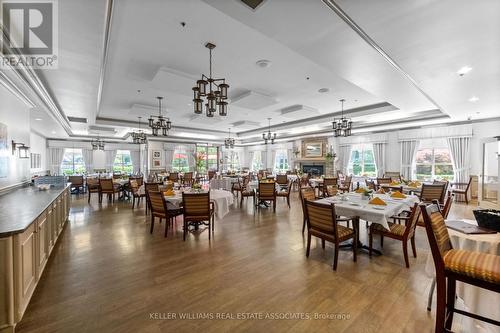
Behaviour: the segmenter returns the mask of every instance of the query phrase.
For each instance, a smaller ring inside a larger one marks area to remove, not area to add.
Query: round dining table
[[[217,219],[221,219],[225,217],[229,213],[230,207],[234,202],[234,196],[230,191],[213,189],[214,190],[210,190],[210,199],[214,204],[215,211],[215,215]],[[176,206],[180,206],[182,202],[182,191],[175,191],[175,195],[171,196],[164,196],[166,201],[171,203]],[[189,192],[190,190],[185,191]]]

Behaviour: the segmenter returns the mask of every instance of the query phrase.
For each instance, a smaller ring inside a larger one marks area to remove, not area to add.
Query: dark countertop
[[[64,187],[54,187],[46,191],[41,191],[32,186],[16,189],[0,196],[0,237],[7,237],[24,231],[36,220],[39,215],[43,213],[56,198],[70,185],[69,184]]]

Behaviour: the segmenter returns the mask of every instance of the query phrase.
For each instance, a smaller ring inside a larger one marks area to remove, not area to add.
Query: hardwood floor
[[[434,316],[425,310],[431,279],[423,272],[429,248],[423,228],[417,231],[417,258],[410,257],[410,269],[405,268],[400,242],[385,239],[382,256],[370,258],[362,253],[355,264],[352,260],[352,251],[340,251],[337,272],[332,272],[333,250],[329,245],[323,250],[319,241],[313,239],[310,258],[305,257],[306,237],[301,234],[302,216],[297,193],[293,191],[289,210],[285,200],[278,200],[276,214],[269,208],[253,213],[251,200],[246,200],[241,210],[238,203],[222,221],[216,221],[214,237],[208,242],[208,231],[188,235],[186,241],[182,242],[181,217],[177,222],[177,228],[164,238],[164,224],[155,223],[154,235],[149,234],[149,218],[145,219],[144,202],[139,209],[132,210],[130,201],[98,204],[96,196],[88,205],[85,196],[73,195],[70,220],[47,266],[23,319],[17,327],[16,332],[224,332],[234,331],[257,332],[429,332],[433,330]],[[454,204],[450,217],[472,218],[471,205]],[[257,319],[266,315],[279,316],[301,314],[309,319]],[[330,315],[341,314],[348,317],[343,319],[314,319],[317,314]],[[252,313],[255,319],[222,319],[239,315],[251,318]],[[366,231],[362,221],[361,240],[366,243]],[[190,315],[192,319],[180,319],[180,315]],[[378,237],[373,241],[376,248],[380,246]]]

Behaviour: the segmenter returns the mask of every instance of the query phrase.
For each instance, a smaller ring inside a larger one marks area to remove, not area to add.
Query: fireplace
[[[303,163],[302,168],[303,173],[306,173],[312,176],[319,176],[324,174],[324,165],[320,164],[321,165],[313,164],[304,164]]]

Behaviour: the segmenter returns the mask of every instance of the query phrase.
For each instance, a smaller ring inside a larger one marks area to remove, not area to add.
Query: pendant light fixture
[[[104,141],[100,140],[100,137],[98,133],[98,137],[94,139],[91,140],[92,151],[93,150],[104,150]]]
[[[262,135],[262,136],[264,140],[264,144],[268,145],[267,144],[269,140],[272,144],[274,144],[274,140],[276,139],[276,133],[271,133],[270,128],[270,122],[271,118],[267,118],[268,120],[268,130],[267,134],[265,131]]]
[[[230,149],[234,148],[235,140],[236,139],[232,138],[231,137],[230,127],[228,130],[228,137],[224,140],[225,148]]]
[[[344,105],[345,99],[338,100],[341,102],[341,118],[338,119],[334,118],[332,125],[334,137],[338,137],[340,136],[347,137],[351,135],[352,124],[352,120],[350,118],[344,117],[343,113],[344,109]]]
[[[203,114],[203,104],[205,104],[206,117],[214,117],[218,106],[219,116],[227,116],[228,101],[226,101],[228,96],[227,94],[229,85],[225,83],[225,79],[212,78],[212,51],[217,45],[207,42],[204,46],[209,49],[209,76],[202,75],[201,80],[196,81],[196,86],[192,88],[193,92],[193,96],[194,114]]]
[[[139,121],[138,122],[138,126],[139,128],[137,132],[136,131],[132,131],[131,133],[132,139],[134,144],[145,144],[146,142],[146,135],[142,129],[141,128],[141,118],[143,117],[138,117]]]
[[[158,101],[159,116],[153,116],[152,114],[148,120],[149,122],[149,126],[152,130],[152,135],[154,136],[158,136],[161,130],[161,135],[164,136],[168,136],[168,131],[171,129],[172,125],[170,119],[166,117],[162,116],[162,103],[163,97],[157,97]]]

